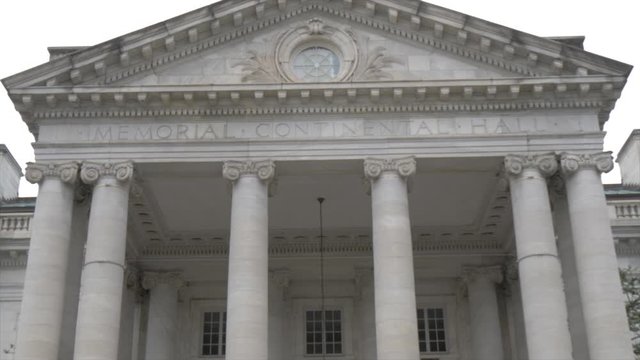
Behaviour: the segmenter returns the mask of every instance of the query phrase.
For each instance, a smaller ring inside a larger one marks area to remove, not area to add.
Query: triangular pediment
[[[278,46],[276,41],[287,28],[297,28],[314,17],[350,35],[357,42],[359,67],[343,81],[432,80],[467,78],[483,78],[604,75],[625,76],[630,70],[629,66],[585,51],[562,42],[537,37],[426,3],[406,0],[348,0],[336,1],[314,0],[271,0],[267,1],[225,0],[98,45],[82,49],[3,80],[6,87],[150,84],[156,82],[177,85],[205,83],[230,83],[265,82],[269,80],[250,75],[251,57],[257,58],[253,65],[266,72],[273,71],[259,61],[261,56],[268,60],[274,53],[268,46]],[[373,57],[379,59],[370,70],[366,68]],[[243,60],[250,65],[238,65]],[[279,79],[275,77],[272,82],[277,84]]]
[[[416,81],[513,78],[521,75],[512,71],[451,54],[436,48],[419,44],[412,41],[401,41],[383,32],[372,32],[365,26],[358,24],[342,24],[332,17],[320,17],[315,14],[293,18],[238,41],[222,46],[203,51],[199,55],[169,64],[152,71],[114,81],[112,85],[140,86],[248,84],[312,82],[315,74],[324,74],[323,70],[333,71],[334,80],[327,76],[327,81],[342,82],[385,81]],[[294,64],[297,54],[306,48],[314,49],[319,45],[326,54],[320,54],[322,63],[318,63],[319,68],[313,67],[312,59],[302,58],[310,63]],[[310,26],[322,27],[318,34],[311,34]],[[336,54],[335,70],[327,55]],[[309,74],[307,79],[297,78],[300,74]],[[101,79],[94,79],[94,85],[100,84]]]

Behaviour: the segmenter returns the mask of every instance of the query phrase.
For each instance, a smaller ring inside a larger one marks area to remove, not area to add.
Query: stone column
[[[415,160],[411,157],[400,159],[366,159],[364,163],[365,176],[370,180],[372,204],[375,307],[377,360],[419,360],[419,345],[417,327],[416,302],[411,229],[406,178],[415,173],[416,167]]]
[[[530,156],[508,155],[505,160],[505,170],[509,178],[520,282],[529,359],[534,360],[561,359],[572,359],[572,350],[567,318],[567,311],[560,264],[556,245],[546,179],[557,171],[558,165],[554,154]]]
[[[568,313],[568,320],[570,332],[572,339],[573,354],[575,359],[590,359],[587,346],[586,328],[584,323],[576,265],[575,255],[573,245],[573,238],[564,181],[559,174],[555,174],[550,181],[550,188],[551,200],[553,208],[553,219],[557,242],[559,257],[561,262],[563,281],[564,282]]]
[[[618,267],[604,192],[599,173],[610,171],[613,167],[612,155],[607,152],[592,154],[569,154],[565,153],[561,155],[561,166],[565,181],[574,247],[577,273],[587,334],[589,356],[597,360],[618,359],[622,360],[634,358],[632,351],[628,326],[619,276]]]
[[[359,341],[358,354],[359,358],[369,360],[376,360],[376,337],[375,314],[373,272],[373,268],[355,268],[355,279],[357,299],[357,311],[359,322],[357,326],[359,335]]]
[[[93,190],[84,265],[82,272],[74,355],[75,360],[117,360],[122,297],[124,277],[129,188],[134,166],[129,162],[100,164],[87,162],[82,165],[80,176],[83,182],[95,185]]]
[[[228,288],[227,295],[227,321],[226,360],[267,360],[268,354],[268,186],[275,174],[275,165],[271,160],[264,161],[229,161],[224,163],[222,175],[233,183],[229,254]]]
[[[26,170],[26,178],[29,182],[40,184],[35,210],[22,301],[15,358],[22,360],[56,360],[59,350],[63,317],[66,277],[73,211],[74,189],[79,167],[76,162],[61,164],[41,164],[29,163]]]
[[[463,277],[466,284],[469,301],[471,336],[471,351],[473,360],[500,360],[504,359],[501,328],[500,323],[497,297],[496,294],[496,284],[502,283],[502,269],[498,266],[492,266],[490,267],[469,267],[464,269]]]
[[[178,336],[177,332],[178,308],[178,290],[185,284],[179,273],[171,272],[145,272],[143,276],[142,283],[143,288],[150,291],[148,324],[146,338],[146,343],[145,360],[174,360],[177,358],[176,347]]]

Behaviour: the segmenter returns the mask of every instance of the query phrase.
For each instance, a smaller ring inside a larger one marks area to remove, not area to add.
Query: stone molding
[[[614,166],[612,152],[599,152],[601,153],[587,154],[580,154],[564,153],[560,154],[560,161],[561,171],[565,176],[569,176],[575,173],[581,169],[590,168],[594,169],[600,173],[606,173],[612,170]]]
[[[86,184],[91,185],[97,183],[98,179],[102,177],[111,176],[115,177],[116,180],[120,182],[127,182],[131,180],[133,176],[133,161],[126,161],[117,163],[107,162],[102,163],[92,162],[83,162],[80,174],[81,180]]]
[[[414,174],[416,170],[416,162],[413,156],[392,159],[370,158],[364,159],[364,173],[366,178],[372,181],[378,179],[383,172],[395,172],[400,176],[405,179]]]
[[[487,279],[496,284],[500,284],[504,280],[503,267],[498,265],[494,266],[467,266],[463,267],[462,274],[462,278],[465,283],[473,282],[480,278]]]
[[[186,283],[182,276],[179,272],[144,272],[142,276],[142,287],[146,290],[151,290],[159,285],[164,284],[171,286],[177,290],[186,285]]]
[[[234,182],[243,176],[256,176],[262,181],[267,183],[273,180],[275,176],[275,164],[272,160],[253,161],[249,160],[247,161],[225,161],[223,165],[223,177],[228,180]]]
[[[531,168],[537,170],[543,177],[549,177],[557,172],[558,168],[558,162],[555,154],[551,153],[546,154],[530,155],[515,155],[511,154],[506,156],[504,161],[505,171],[508,176],[516,177],[521,175],[524,169]]]
[[[436,254],[484,254],[502,256],[506,254],[502,244],[494,239],[485,239],[481,237],[470,239],[426,240],[418,238],[413,240],[413,251],[417,256],[424,255],[428,256]],[[140,255],[142,259],[199,257],[200,258],[228,258],[228,245],[226,241],[218,241],[217,243],[206,245],[174,245],[170,246],[158,244],[154,244],[144,247],[141,251]],[[323,250],[326,257],[370,256],[372,252],[372,245],[370,237],[366,237],[353,240],[346,240],[341,238],[325,240]],[[300,241],[293,242],[287,241],[281,243],[269,244],[269,257],[274,258],[307,257],[316,257],[320,254],[318,241]]]
[[[25,177],[30,183],[34,184],[42,182],[45,177],[59,177],[64,182],[70,184],[75,184],[78,177],[78,171],[80,167],[78,162],[72,162],[56,164],[46,164],[29,162],[25,171]]]
[[[603,87],[602,95],[590,98],[569,89],[559,95],[554,87],[567,87],[565,79],[554,86],[536,79],[523,79],[518,81],[504,80],[505,87],[479,81],[473,81],[463,84],[444,81],[440,85],[434,83],[391,84],[358,83],[321,85],[327,91],[320,91],[306,84],[289,84],[283,88],[274,89],[269,85],[258,85],[251,89],[241,86],[236,89],[228,87],[195,86],[186,91],[183,87],[167,86],[161,89],[138,87],[135,92],[125,88],[87,88],[82,93],[77,90],[38,88],[38,93],[32,94],[30,89],[12,91],[23,100],[15,102],[19,111],[31,113],[34,119],[81,118],[127,118],[187,116],[191,117],[210,116],[245,116],[374,112],[378,113],[403,112],[502,111],[516,111],[550,109],[571,109],[582,108],[606,110],[612,106],[610,92],[605,90],[609,85],[596,82],[590,86],[592,96],[597,93],[597,87]],[[371,104],[334,104],[336,98],[345,98],[351,103],[358,97],[369,97]],[[540,99],[547,92],[554,93],[553,99]],[[91,105],[91,110],[81,108],[81,104]],[[45,106],[54,98],[56,106]],[[69,99],[72,90],[74,97]],[[324,103],[317,107],[317,102]]]

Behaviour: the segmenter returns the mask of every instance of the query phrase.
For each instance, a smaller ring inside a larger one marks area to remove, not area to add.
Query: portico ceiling
[[[139,197],[133,196],[130,217],[135,233],[133,241],[138,249],[153,247],[207,245],[227,242],[231,205],[231,184],[222,177],[222,163],[201,164],[166,163],[162,164],[143,164],[139,166]],[[452,241],[488,239],[502,241],[510,231],[510,211],[500,176],[501,159],[493,158],[476,159],[418,159],[417,172],[410,181],[410,213],[415,240]],[[273,195],[269,201],[269,230],[271,239],[316,238],[320,219],[317,197],[324,197],[324,226],[327,233],[338,238],[369,238],[371,226],[371,202],[362,169],[362,161],[351,160],[347,161],[297,161],[277,163],[277,181],[272,188]]]

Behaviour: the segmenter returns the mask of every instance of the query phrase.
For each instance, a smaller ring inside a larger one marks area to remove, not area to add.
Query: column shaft
[[[29,164],[26,177],[31,182],[40,183],[34,216],[22,302],[15,358],[22,360],[53,360],[57,359],[60,342],[63,316],[67,266],[70,241],[73,209],[74,185],[77,177],[78,167],[75,163],[60,165],[51,165]]]
[[[234,182],[232,199],[227,300],[227,327],[226,360],[266,360],[268,356],[268,180],[273,176],[274,166],[271,161],[264,162],[228,162],[224,164],[223,175]]]
[[[473,360],[500,360],[504,359],[504,355],[498,305],[495,284],[501,282],[501,272],[499,268],[474,269],[468,269],[467,282],[467,287],[469,299],[472,354]]]
[[[618,359],[622,360],[634,358],[632,351],[628,326],[619,276],[618,267],[604,192],[600,178],[600,172],[612,170],[613,164],[610,153],[602,153],[591,155],[582,155],[562,154],[562,169],[565,174],[567,195],[573,236],[576,265],[588,342],[589,355],[596,360]]]
[[[97,182],[93,190],[84,266],[82,273],[74,356],[74,360],[116,360],[118,355],[118,347],[125,261],[127,217],[128,211],[129,182],[132,172],[132,164],[126,163],[117,165],[105,164],[101,165],[84,163],[81,172],[82,180],[86,183]]]
[[[557,161],[554,155],[542,155],[533,157],[508,156],[505,162],[506,171],[509,175],[518,261],[519,273],[528,350],[530,360],[557,360],[572,359],[571,340],[568,327],[566,303],[561,274],[561,268],[557,253],[549,199],[545,176],[549,176],[557,170]]]
[[[417,327],[416,301],[411,230],[406,180],[401,174],[407,176],[415,172],[415,163],[414,159],[392,160],[367,159],[365,163],[365,173],[371,180],[372,215],[373,221],[373,247],[377,360],[419,360],[419,347]]]
[[[182,285],[182,281],[177,273],[145,273],[143,281],[143,288],[150,290],[148,324],[147,329],[145,359],[150,360],[175,360],[177,355],[176,353],[178,309],[178,290]]]
[[[559,176],[552,177],[552,184],[554,184],[553,215],[554,225],[556,232],[559,256],[561,261],[562,272],[567,304],[569,328],[572,339],[573,354],[575,359],[589,359],[587,344],[586,330],[583,316],[575,257],[573,245],[573,239],[566,195],[564,191],[564,184],[562,180]]]

